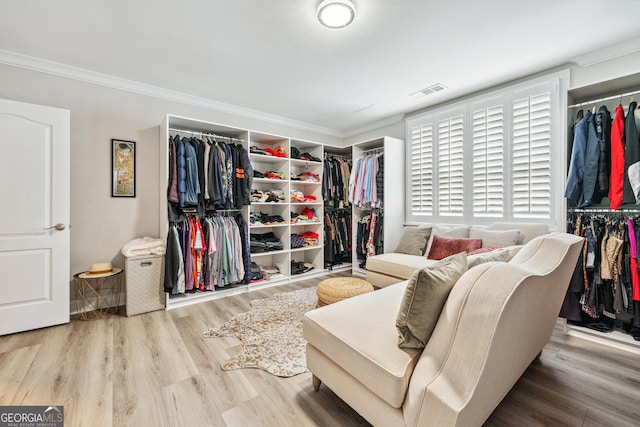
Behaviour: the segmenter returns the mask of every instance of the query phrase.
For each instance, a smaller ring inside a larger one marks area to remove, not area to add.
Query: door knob
[[[54,226],[49,227],[44,229],[44,230],[48,230],[53,229],[55,228],[56,230],[61,231],[65,229],[66,228],[64,224],[60,223],[59,223]]]

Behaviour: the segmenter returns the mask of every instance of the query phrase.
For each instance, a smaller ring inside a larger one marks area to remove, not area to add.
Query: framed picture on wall
[[[135,197],[136,193],[136,184],[135,180],[136,166],[136,159],[135,142],[116,139],[111,139],[112,174],[111,197]]]

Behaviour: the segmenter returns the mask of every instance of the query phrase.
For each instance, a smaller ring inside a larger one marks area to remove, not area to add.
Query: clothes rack
[[[239,209],[216,209],[213,213],[214,215],[223,216],[234,216],[241,212],[241,210]]]
[[[362,209],[383,208],[384,186],[384,150],[380,148],[375,149],[365,150],[362,155],[354,162],[350,176],[349,187],[349,202]]]
[[[567,106],[570,108],[574,108],[583,107],[588,105],[597,104],[605,101],[612,100],[620,98],[630,97],[634,95],[640,94],[640,90],[635,91],[622,94],[605,97],[589,101],[587,101]]]
[[[568,208],[569,213],[580,213],[589,214],[596,213],[613,214],[618,213],[622,214],[627,213],[640,213],[640,206],[632,208],[611,209],[607,208]]]
[[[362,155],[374,154],[378,153],[382,153],[384,150],[384,148],[382,147],[378,147],[374,148],[365,150],[362,151]]]
[[[352,155],[348,154],[337,154],[329,152],[325,152],[325,155],[330,157],[347,160],[351,160],[352,159]]]
[[[567,219],[567,232],[585,237],[585,243],[571,280],[559,315],[567,320],[569,324],[604,332],[615,331],[630,335],[635,341],[640,341],[640,278],[637,262],[637,252],[640,248],[640,217],[637,210],[623,213],[616,217],[616,211],[589,209],[581,209],[580,212],[570,212]]]
[[[187,130],[174,128],[169,128],[169,132],[184,133],[188,133],[192,135],[200,135],[200,137],[207,136],[229,140],[231,142],[246,142],[243,140],[238,138],[221,135],[216,134],[208,132],[196,131]]]

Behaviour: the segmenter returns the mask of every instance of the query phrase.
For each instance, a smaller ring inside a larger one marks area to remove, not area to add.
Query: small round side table
[[[77,309],[82,320],[95,319],[103,318],[111,314],[116,313],[120,304],[120,297],[124,272],[123,270],[109,276],[95,277],[80,277],[85,271],[74,275],[74,282],[77,299],[79,305]]]

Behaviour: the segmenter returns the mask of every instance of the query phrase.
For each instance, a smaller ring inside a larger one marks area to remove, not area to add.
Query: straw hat
[[[105,277],[115,275],[123,270],[119,268],[114,268],[110,262],[106,263],[98,263],[92,264],[89,270],[78,275],[79,278],[94,278]]]

